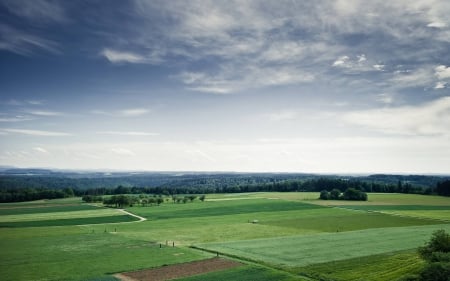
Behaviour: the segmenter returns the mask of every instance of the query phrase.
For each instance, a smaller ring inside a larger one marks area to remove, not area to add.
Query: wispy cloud
[[[61,112],[52,111],[40,110],[29,110],[31,111],[26,111],[27,113],[38,116],[43,116],[47,117],[52,116],[61,116],[65,114]]]
[[[112,63],[145,63],[146,61],[145,57],[141,56],[141,55],[130,52],[111,50],[113,49],[106,49],[102,50],[101,55],[105,57],[106,59]]]
[[[42,51],[46,51],[52,53],[60,53],[59,46],[56,42],[46,39],[40,37],[30,33],[16,29],[10,26],[0,23],[0,50],[4,50],[12,52],[20,55],[29,56],[34,52],[38,50]]]
[[[98,134],[114,135],[127,136],[157,136],[160,134],[158,133],[147,132],[135,131],[101,131],[103,132],[98,132]]]
[[[41,147],[34,147],[33,149],[34,151],[42,153],[47,153],[45,154],[49,153],[47,150]]]
[[[112,148],[111,151],[112,152],[115,154],[123,156],[135,156],[136,154],[131,150],[124,148],[116,147],[118,148]]]
[[[123,109],[114,111],[96,110],[92,110],[91,113],[93,114],[109,116],[126,117],[136,117],[140,116],[145,115],[151,112],[151,110],[144,108],[125,108],[127,109]]]
[[[349,123],[358,125],[387,134],[410,135],[439,135],[450,136],[450,97],[444,97],[439,99],[422,105],[397,107],[393,108],[385,108],[362,111],[357,111],[346,113],[343,117],[344,121]]]
[[[8,11],[24,19],[31,20],[29,21],[47,22],[51,21],[60,23],[68,21],[64,7],[62,6],[63,2],[44,0],[35,0],[31,1],[21,0],[3,0],[0,4],[6,7]]]
[[[293,120],[297,118],[298,116],[298,112],[291,110],[286,110],[278,112],[269,114],[268,116],[271,121],[278,121]]]
[[[150,110],[143,108],[131,108],[129,109],[124,109],[119,111],[119,112],[122,116],[131,117],[139,116],[147,114],[151,111]]]
[[[37,130],[22,129],[18,129],[2,128],[4,129],[0,129],[0,131],[7,132],[5,133],[19,134],[33,136],[55,137],[69,136],[73,135],[68,133],[62,132],[49,131]]]
[[[17,116],[4,116],[0,115],[0,122],[21,122],[34,120],[35,119],[29,116],[15,115]]]

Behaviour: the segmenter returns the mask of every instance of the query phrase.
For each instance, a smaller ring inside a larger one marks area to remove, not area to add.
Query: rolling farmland
[[[405,274],[417,271],[423,264],[414,249],[428,240],[433,230],[442,229],[450,231],[450,223],[445,220],[450,204],[449,198],[417,195],[371,194],[368,202],[318,201],[318,193],[248,193],[227,195],[218,194],[208,195],[205,202],[196,201],[184,204],[167,201],[159,206],[144,207],[138,206],[130,207],[126,210],[148,220],[142,222],[113,208],[106,208],[80,203],[79,199],[42,201],[30,203],[0,204],[1,268],[6,280],[115,280],[112,274],[209,259],[219,252],[220,256],[244,263],[239,267],[182,278],[179,280],[319,280],[359,280],[358,276],[365,275],[367,280],[396,280]]]

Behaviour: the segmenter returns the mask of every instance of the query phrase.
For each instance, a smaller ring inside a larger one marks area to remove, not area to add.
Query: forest
[[[350,188],[365,192],[431,194],[450,196],[450,177],[440,176],[408,175],[380,175],[358,176],[326,175],[283,173],[160,173],[98,173],[56,172],[48,170],[38,170],[15,169],[2,171],[0,175],[0,202],[15,202],[89,195],[145,194],[162,194],[166,195],[183,194],[228,193],[255,192],[307,192],[311,191],[320,192],[325,190],[329,192],[334,189],[343,190]]]

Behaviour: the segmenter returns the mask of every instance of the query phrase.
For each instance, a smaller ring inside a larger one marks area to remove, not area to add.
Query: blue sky
[[[46,167],[70,169],[107,169],[150,170],[354,173],[450,173],[450,24],[450,1],[405,1],[143,1],[100,1],[0,0],[0,164],[22,167]]]

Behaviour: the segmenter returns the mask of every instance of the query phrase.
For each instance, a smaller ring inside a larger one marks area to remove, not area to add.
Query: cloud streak
[[[437,100],[422,105],[414,106],[406,106],[394,108],[386,108],[361,111],[356,111],[347,113],[343,116],[343,120],[349,123],[362,126],[370,130],[375,130],[386,134],[420,136],[450,136],[450,97],[444,97]]]
[[[104,131],[102,132],[98,132],[98,134],[114,135],[123,136],[158,136],[161,134],[157,133],[148,132],[132,131]]]
[[[62,132],[49,131],[39,130],[21,129],[17,129],[3,128],[4,129],[0,129],[0,131],[2,131],[6,133],[17,134],[32,136],[54,137],[60,137],[71,136],[73,135],[68,133]]]

